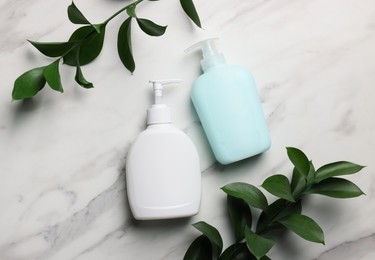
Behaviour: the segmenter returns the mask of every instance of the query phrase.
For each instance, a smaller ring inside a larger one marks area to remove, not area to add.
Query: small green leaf
[[[194,240],[188,249],[184,256],[183,260],[199,260],[208,259],[206,260],[212,259],[212,248],[211,244],[209,240],[206,236],[202,235],[198,237],[198,238]]]
[[[309,241],[324,244],[324,234],[321,228],[314,220],[307,216],[299,214],[293,214],[285,217],[277,221],[279,222],[287,228],[303,238]]]
[[[118,35],[118,53],[121,60],[125,67],[132,73],[134,72],[135,68],[135,64],[132,52],[131,37],[131,17],[128,17],[123,23],[120,27]]]
[[[237,242],[241,241],[244,237],[244,230],[246,226],[251,226],[252,224],[252,216],[251,211],[248,205],[244,200],[233,197],[229,195],[227,195],[227,204],[229,216],[235,235],[236,240]]]
[[[46,82],[45,77],[44,79],[43,72],[45,67],[38,67],[40,68],[35,68],[28,71],[24,73],[15,80],[14,87],[12,92],[12,96],[13,100],[19,100],[33,97],[35,95],[43,88]]]
[[[87,81],[84,77],[81,69],[80,66],[77,66],[76,69],[75,81],[81,86],[82,86],[82,87],[87,89],[92,88],[94,87],[92,83]]]
[[[306,186],[306,180],[305,178],[300,171],[298,171],[296,167],[294,167],[293,172],[291,183],[291,185],[292,195],[294,199],[297,199],[305,188]]]
[[[63,87],[62,87],[60,75],[59,70],[59,65],[60,59],[57,60],[44,68],[44,72],[43,73],[45,79],[50,87],[54,90],[63,93]]]
[[[69,4],[67,11],[69,20],[73,23],[76,24],[90,24],[90,23],[85,17],[82,13],[77,7],[74,3],[73,0],[70,6]]]
[[[77,46],[64,56],[64,63],[73,66],[77,66],[76,60],[76,55],[79,48],[79,62],[81,66],[85,65],[91,62],[96,58],[97,58],[100,53],[102,49],[104,40],[105,32],[105,25],[101,25],[99,34],[93,26],[86,26],[78,28],[70,37],[69,42],[80,43]]]
[[[101,30],[104,29],[105,31],[106,25],[105,23],[101,24],[91,24],[92,27],[94,27],[97,33],[101,33]]]
[[[248,183],[236,182],[237,183],[232,183],[225,186],[221,188],[224,192],[233,197],[237,198],[242,199],[250,205],[250,206],[264,210],[267,208],[268,204],[267,200],[263,193],[256,187]]]
[[[100,26],[91,24],[87,19],[77,7],[74,3],[72,0],[72,4],[69,6],[68,7],[67,11],[69,20],[73,23],[76,24],[90,24],[99,34],[101,29]]]
[[[204,234],[210,241],[213,249],[215,253],[215,255],[219,256],[221,253],[223,245],[223,242],[221,237],[220,234],[217,229],[210,225],[205,222],[201,221],[200,222],[194,223],[193,226]]]
[[[140,18],[138,18],[136,19],[139,26],[142,30],[142,31],[151,36],[160,36],[164,34],[167,27],[168,26],[161,26],[149,20]]]
[[[308,174],[306,178],[307,184],[308,185],[312,184],[315,180],[315,168],[311,160],[309,162],[309,170]]]
[[[192,0],[180,0],[180,1],[182,7],[185,12],[189,17],[197,26],[201,28],[201,23],[200,19],[193,2]]]
[[[290,160],[297,169],[306,177],[308,176],[310,164],[308,159],[306,155],[300,150],[296,148],[291,147],[287,147],[287,153]]]
[[[339,178],[335,178],[331,177],[313,185],[306,193],[309,194],[319,194],[328,196],[336,198],[351,198],[360,196],[364,194],[362,190],[356,185],[350,181],[345,179]]]
[[[269,205],[266,210],[262,211],[258,219],[256,228],[256,232],[261,235],[269,232],[273,230],[279,230],[282,225],[274,221],[277,217],[285,208],[287,204],[287,201],[283,199],[278,199]]]
[[[135,11],[136,7],[135,5],[133,5],[129,6],[126,10],[127,14],[131,17],[136,18],[137,16]]]
[[[279,199],[274,202],[268,206],[266,210],[262,212],[258,220],[257,227],[257,234],[264,234],[272,231],[281,229],[285,228],[280,224],[276,221],[288,215],[295,214],[300,214],[302,210],[302,206],[300,200],[295,203],[291,203],[283,199]]]
[[[79,63],[79,52],[80,50],[79,47],[76,53],[76,65],[77,63],[76,70],[75,81],[81,86],[84,88],[89,89],[94,87],[92,83],[87,81],[84,77]]]
[[[219,258],[218,260],[252,260],[256,259],[255,257],[251,255],[246,245],[246,243],[235,243],[227,248]]]
[[[246,227],[245,232],[246,242],[247,246],[250,251],[257,259],[261,259],[262,257],[266,255],[273,246],[275,243],[274,241],[265,237],[255,234],[250,228]]]
[[[268,177],[264,182],[263,181],[262,187],[268,191],[270,193],[276,196],[287,200],[293,202],[295,202],[294,198],[293,198],[290,185],[288,180],[286,176],[279,174]]]
[[[321,167],[316,171],[316,175],[315,182],[319,182],[330,177],[342,175],[348,175],[356,173],[363,169],[366,166],[357,165],[357,164],[345,161],[340,161],[328,164],[327,164]]]
[[[72,49],[75,43],[71,42],[38,42],[30,41],[29,39],[29,42],[43,54],[49,57],[57,57],[62,56],[67,53],[70,49]]]
[[[298,202],[292,203],[285,201],[284,207],[282,209],[275,217],[274,215],[273,221],[276,221],[288,215],[297,214],[301,214],[302,210],[302,206],[301,201],[300,199]],[[266,212],[268,213],[269,215],[271,210],[268,208]]]

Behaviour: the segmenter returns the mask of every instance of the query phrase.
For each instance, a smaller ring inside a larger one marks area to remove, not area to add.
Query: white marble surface
[[[317,220],[326,232],[326,245],[312,244],[292,234],[284,236],[271,251],[270,258],[278,260],[325,259],[374,259],[375,216],[375,181],[373,173],[375,153],[375,2],[371,0],[299,0],[269,1],[217,0],[213,1],[195,0],[205,30],[196,29],[183,13],[178,1],[170,0],[143,3],[139,8],[139,15],[169,26],[164,36],[155,39],[143,34],[137,29],[133,29],[134,51],[137,67],[133,76],[122,67],[116,53],[116,37],[118,28],[125,15],[109,24],[103,52],[95,62],[83,68],[86,77],[95,83],[95,89],[85,91],[74,82],[74,69],[62,66],[64,95],[47,89],[29,102],[10,102],[14,78],[30,68],[47,64],[51,61],[37,52],[26,40],[45,41],[62,41],[67,39],[76,26],[69,24],[65,11],[71,0],[52,1],[48,0],[0,0],[0,74],[1,78],[0,111],[0,260],[62,259],[92,260],[101,259],[181,259],[189,244],[199,233],[189,225],[198,220],[207,221],[221,230],[226,246],[231,242],[224,204],[225,196],[219,188],[232,181],[246,181],[258,186],[271,173],[290,173],[291,169],[284,147],[293,146],[301,148],[312,158],[317,166],[337,160],[347,160],[369,166],[357,175],[348,177],[360,186],[367,195],[349,200],[339,200],[316,196],[309,199],[304,212]],[[124,172],[126,154],[133,139],[145,127],[145,112],[151,101],[148,79],[178,77],[185,80],[181,87],[167,90],[165,100],[173,108],[174,124],[185,131],[197,146],[201,159],[203,186],[202,206],[199,215],[189,219],[152,222],[137,222],[132,219],[126,199]],[[185,55],[183,50],[194,42],[210,36],[218,36],[228,62],[243,64],[254,72],[273,141],[272,148],[260,157],[224,167],[215,163],[189,98],[191,84],[200,72],[198,54]],[[77,4],[93,22],[101,22],[129,1],[114,0],[75,0]]]

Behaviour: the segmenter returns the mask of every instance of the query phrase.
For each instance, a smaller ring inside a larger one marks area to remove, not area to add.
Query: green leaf
[[[300,150],[296,148],[291,147],[287,147],[287,153],[290,160],[297,169],[306,177],[308,176],[310,164],[308,159],[306,155]]]
[[[252,185],[247,183],[237,182],[236,183],[232,183],[225,186],[221,188],[224,192],[233,197],[237,198],[242,199],[251,206],[257,208],[264,210],[267,208],[268,204],[266,197],[264,195],[259,189]]]
[[[131,17],[136,18],[137,16],[135,11],[136,7],[135,5],[133,5],[129,6],[126,10],[126,13]]]
[[[24,73],[15,80],[14,87],[12,92],[12,96],[13,100],[19,100],[27,98],[30,98],[37,94],[44,86],[46,82],[46,81],[43,75],[44,67],[38,67],[40,68],[35,68],[28,71]]]
[[[342,175],[348,175],[356,173],[363,169],[366,166],[357,165],[357,164],[345,161],[340,161],[328,164],[327,164],[321,167],[316,171],[316,175],[315,182],[319,182],[330,177]]]
[[[261,235],[269,232],[275,230],[282,228],[281,224],[274,222],[274,221],[280,213],[284,210],[286,205],[287,205],[287,201],[283,199],[278,199],[269,205],[266,210],[262,211],[258,219],[256,228],[256,232]]]
[[[206,260],[212,259],[212,249],[211,244],[209,240],[206,236],[202,235],[198,237],[198,238],[194,240],[188,249],[184,256],[183,260],[201,260],[208,259]]]
[[[86,80],[83,75],[79,62],[79,50],[80,52],[79,48],[76,53],[76,65],[77,63],[76,70],[75,81],[82,87],[87,89],[92,88],[94,87],[92,83]]]
[[[60,75],[59,70],[59,65],[60,59],[57,60],[44,68],[44,72],[43,73],[45,79],[50,87],[54,90],[63,93],[63,87],[62,87]]]
[[[219,258],[218,260],[252,260],[256,259],[249,251],[246,245],[246,243],[235,243],[227,248]]]
[[[260,259],[267,254],[271,248],[272,248],[275,243],[274,241],[265,237],[255,234],[250,228],[246,227],[245,232],[246,243],[248,248],[253,255],[258,259]]]
[[[293,172],[291,183],[291,187],[292,193],[293,198],[295,199],[299,198],[300,194],[302,193],[306,186],[306,180],[305,178],[300,171],[298,171],[296,167],[294,167]]]
[[[313,185],[306,193],[309,194],[319,194],[328,196],[336,198],[351,198],[360,196],[364,194],[362,190],[356,185],[350,181],[345,179],[339,178],[335,178],[331,177]]]
[[[86,80],[84,77],[81,69],[80,66],[77,66],[76,69],[75,81],[81,86],[82,86],[82,87],[87,89],[92,88],[94,87],[92,83]]]
[[[48,43],[42,42],[38,42],[30,41],[29,39],[29,42],[43,54],[49,57],[57,57],[62,56],[67,53],[70,49],[72,49],[75,44],[74,42],[46,42]]]
[[[193,2],[192,0],[180,0],[181,5],[183,9],[185,12],[189,17],[198,27],[202,28],[200,19]]]
[[[277,221],[279,222],[287,228],[303,238],[309,241],[324,244],[324,234],[321,228],[314,220],[307,216],[299,214],[293,214],[285,217]]]
[[[73,23],[76,24],[87,24],[91,25],[99,34],[101,29],[100,26],[91,24],[78,8],[74,3],[72,0],[72,4],[69,6],[68,7],[67,11],[69,20]]]
[[[71,22],[75,24],[90,24],[90,23],[85,17],[82,13],[77,7],[74,3],[73,0],[70,6],[69,4],[67,11],[68,13],[68,17]]]
[[[288,215],[295,214],[300,214],[302,210],[302,206],[300,200],[295,203],[291,203],[283,199],[279,199],[274,202],[268,206],[266,210],[262,212],[258,220],[257,227],[257,234],[264,234],[276,230],[283,229],[284,227],[276,221]]]
[[[293,198],[290,185],[288,180],[286,176],[279,174],[268,177],[264,182],[263,181],[262,187],[268,191],[270,193],[276,196],[287,200],[293,202],[295,202],[294,198]]]
[[[315,168],[311,160],[309,162],[309,170],[308,174],[306,178],[307,184],[308,185],[312,184],[315,180]]]
[[[204,234],[209,240],[210,241],[214,251],[217,256],[219,256],[221,253],[223,245],[223,242],[221,237],[220,234],[217,229],[203,221],[199,221],[201,222],[194,223],[193,226]]]
[[[135,64],[132,52],[131,37],[131,17],[127,18],[120,27],[118,35],[118,53],[121,60],[125,67],[132,73],[134,72],[135,68]]]
[[[160,36],[164,34],[167,27],[168,26],[161,26],[149,20],[140,18],[138,18],[136,19],[139,26],[142,30],[142,31],[151,36]]]
[[[103,29],[105,30],[106,26],[106,24],[102,23],[104,24],[91,24],[92,27],[94,27],[97,33],[101,33],[102,28]]]
[[[100,26],[101,29],[99,34],[93,26],[86,26],[78,28],[71,36],[68,42],[74,42],[79,44],[63,57],[64,59],[64,63],[73,66],[77,66],[76,59],[77,52],[79,48],[79,62],[81,66],[85,65],[91,62],[96,58],[97,58],[100,53],[102,49],[104,40],[105,32],[105,25]]]
[[[244,230],[246,226],[251,226],[252,224],[252,216],[251,211],[248,205],[244,200],[233,197],[229,195],[227,195],[227,204],[229,216],[235,235],[236,240],[237,242],[241,241],[244,237]]]

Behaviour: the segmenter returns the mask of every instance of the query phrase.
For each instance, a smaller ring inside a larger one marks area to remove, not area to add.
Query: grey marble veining
[[[136,70],[133,75],[124,69],[116,53],[117,29],[126,16],[121,16],[108,25],[103,50],[96,61],[82,68],[86,78],[96,84],[93,90],[81,89],[74,81],[74,68],[61,66],[64,95],[46,88],[32,100],[24,102],[11,102],[11,94],[14,80],[27,69],[48,64],[53,61],[38,53],[26,40],[47,41],[65,41],[77,26],[69,24],[65,11],[71,0],[55,1],[0,0],[0,195],[0,260],[130,259],[151,260],[181,260],[189,244],[200,234],[190,224],[202,219],[215,226],[222,232],[225,246],[232,242],[225,206],[225,195],[219,188],[233,181],[243,181],[258,185],[268,176],[274,173],[290,174],[292,167],[287,159],[285,146],[295,146],[304,150],[317,167],[336,160],[348,160],[367,166],[362,172],[349,178],[362,188],[367,195],[345,201],[313,195],[307,202],[304,211],[321,225],[326,235],[326,245],[308,243],[290,232],[281,237],[269,255],[274,260],[375,259],[374,239],[375,227],[371,217],[375,215],[375,178],[373,173],[375,150],[375,87],[375,3],[371,0],[262,1],[222,0],[211,1],[195,0],[205,30],[194,27],[184,14],[177,0],[147,1],[139,6],[137,14],[169,27],[163,37],[148,37],[134,26],[133,41]],[[152,102],[148,79],[177,77],[184,79],[181,87],[166,90],[165,101],[172,108],[174,125],[186,132],[196,145],[200,156],[203,184],[202,206],[199,215],[186,219],[143,222],[132,219],[126,196],[124,172],[126,155],[133,140],[145,126],[145,112]],[[185,54],[183,50],[197,41],[214,36],[220,37],[220,47],[229,63],[239,63],[249,68],[254,74],[273,142],[271,149],[264,154],[229,166],[220,166],[215,161],[189,97],[191,85],[200,72],[198,53]],[[102,21],[128,2],[111,0],[75,0],[76,5],[94,22]]]

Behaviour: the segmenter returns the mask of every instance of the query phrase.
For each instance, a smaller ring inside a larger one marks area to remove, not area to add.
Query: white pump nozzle
[[[169,84],[180,83],[183,81],[180,79],[170,79],[166,80],[151,80],[148,82],[154,84],[152,85],[154,92],[154,103],[157,104],[161,104],[162,98],[162,91],[164,87],[162,86]]]
[[[168,80],[152,80],[148,81],[153,84],[152,85],[154,93],[154,105],[152,105],[152,107],[147,110],[147,123],[148,125],[153,124],[160,124],[171,123],[171,115],[169,107],[168,107],[164,104],[162,104],[162,91],[164,87],[164,85],[183,82],[179,79],[170,79]]]
[[[217,38],[210,38],[196,43],[185,50],[185,52],[189,52],[195,49],[200,48],[202,51],[203,58],[201,61],[201,65],[204,71],[216,64],[224,63],[225,61],[224,56],[219,52],[218,51],[215,45],[215,41],[219,39]]]

